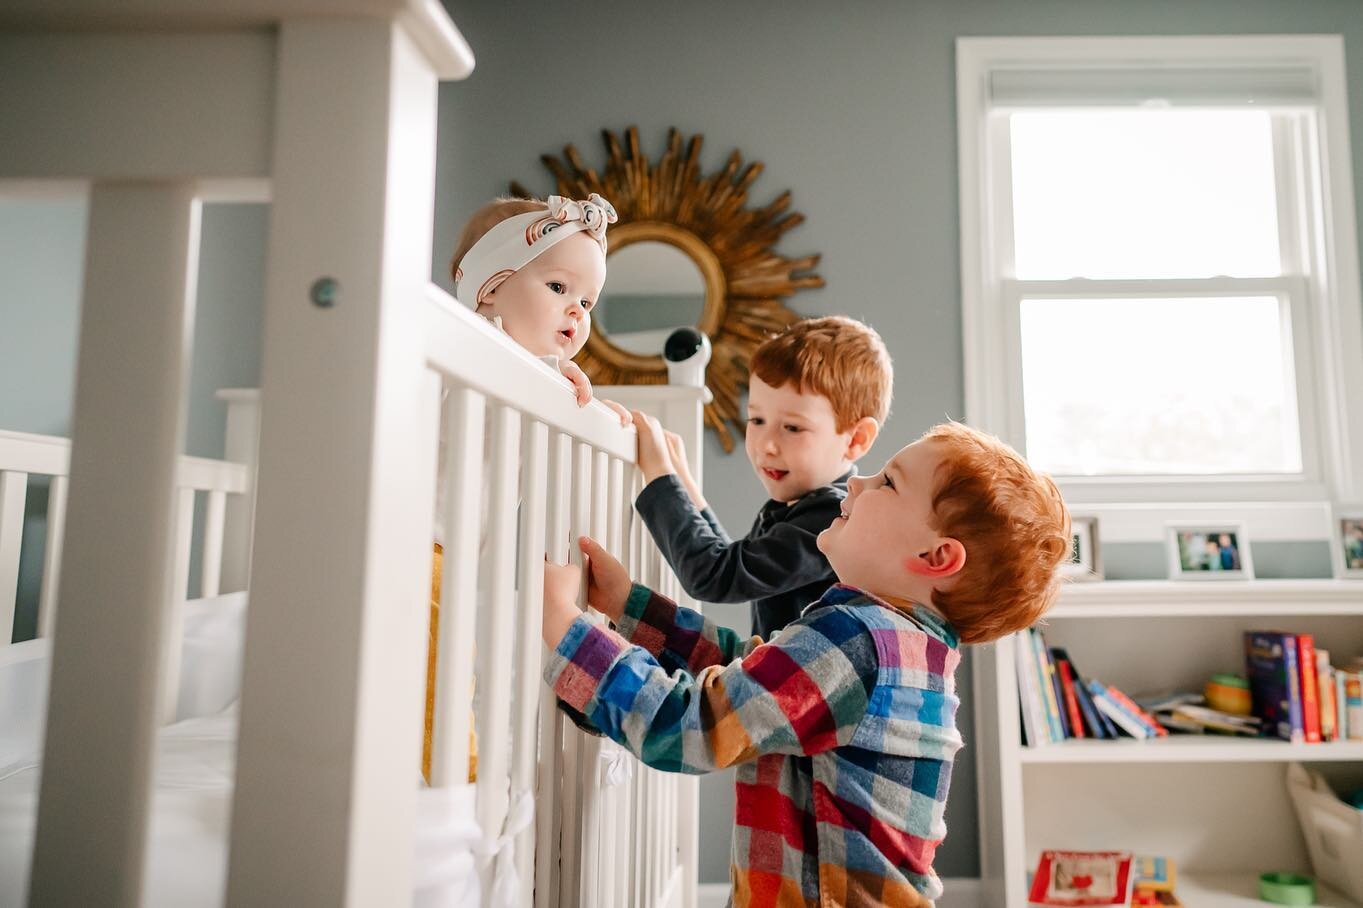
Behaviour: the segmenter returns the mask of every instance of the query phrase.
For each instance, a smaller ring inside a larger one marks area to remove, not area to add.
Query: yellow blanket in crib
[[[435,709],[435,683],[443,553],[442,545],[434,542],[430,603],[430,612],[424,732],[422,758],[422,773],[429,784],[431,772],[432,743]],[[477,766],[477,745],[476,734],[471,721],[469,747],[470,755],[468,781],[475,782]]]

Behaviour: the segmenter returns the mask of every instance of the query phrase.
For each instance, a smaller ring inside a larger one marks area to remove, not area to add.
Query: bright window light
[[[1274,296],[1182,298],[1024,299],[1021,306],[1026,450],[1033,465],[1058,475],[1160,475],[1277,474],[1301,472],[1302,461],[1286,304]]]
[[[1154,278],[1265,277],[1281,274],[1271,118],[1264,111],[1142,110],[1044,110],[1010,115],[1016,278],[1023,280]]]

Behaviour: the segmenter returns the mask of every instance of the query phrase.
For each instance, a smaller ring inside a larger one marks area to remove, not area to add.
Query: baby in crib
[[[587,375],[571,360],[584,346],[591,329],[591,313],[601,293],[606,274],[606,229],[619,218],[610,203],[593,192],[585,202],[552,196],[547,200],[499,198],[480,207],[463,228],[451,262],[457,298],[496,325],[529,352],[553,365],[571,383],[579,405],[585,406],[593,397]],[[434,713],[435,675],[443,544],[443,486],[437,516],[433,561],[425,723],[422,773],[429,781]],[[631,416],[617,402],[602,400],[628,424]],[[476,769],[476,745],[471,736],[470,781]]]
[[[946,422],[898,452],[871,478],[852,477],[839,516],[817,539],[840,581],[769,643],[741,637],[635,583],[620,564],[591,539],[580,542],[588,561],[587,600],[612,620],[613,629],[589,622],[574,604],[582,573],[578,567],[546,565],[543,637],[552,651],[544,676],[557,695],[650,766],[670,772],[703,773],[737,765],[735,826],[731,868],[732,902],[735,906],[850,905],[928,906],[943,893],[932,859],[945,834],[944,813],[953,759],[962,742],[955,720],[958,704],[954,681],[961,643],[985,643],[1033,624],[1054,600],[1069,547],[1070,519],[1056,485],[999,440],[960,424]]]

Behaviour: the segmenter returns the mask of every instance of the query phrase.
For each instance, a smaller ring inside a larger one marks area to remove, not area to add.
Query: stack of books
[[[1141,698],[1137,701],[1170,731],[1197,734],[1218,734],[1248,737],[1260,736],[1261,723],[1258,717],[1235,714],[1207,707],[1203,694],[1191,693],[1175,693],[1167,695]]]
[[[1246,671],[1249,680],[1253,714],[1262,720],[1262,734],[1294,742],[1317,743],[1346,739],[1363,740],[1363,659],[1356,658],[1346,667],[1332,667],[1329,652],[1315,647],[1313,635],[1276,631],[1248,631],[1244,636]]]
[[[1148,738],[1168,736],[1168,730],[1147,710],[1121,691],[1096,679],[1082,675],[1063,647],[1048,647],[1041,631],[1031,628],[1014,636],[1016,664],[1025,746],[1040,746],[1075,738],[1107,739],[1121,737]]]

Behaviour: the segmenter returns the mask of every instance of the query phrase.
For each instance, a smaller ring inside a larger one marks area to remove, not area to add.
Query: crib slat
[[[604,883],[601,865],[602,855],[611,855],[610,833],[603,822],[605,814],[602,765],[603,756],[609,757],[617,744],[591,736],[583,741],[582,859],[581,904],[601,899]],[[589,536],[607,546],[609,474],[608,455],[603,451],[593,451],[591,457],[592,477],[590,491]],[[600,620],[600,613],[593,610],[589,613],[593,620]]]
[[[37,623],[38,637],[50,638],[55,618],[62,550],[65,539],[65,525],[68,478],[64,476],[52,476],[49,492],[43,571]]]
[[[549,433],[549,456],[545,545],[547,557],[558,563],[566,563],[568,555],[568,545],[572,452],[571,439],[557,430]],[[562,742],[565,736],[565,721],[557,708],[554,693],[546,685],[540,691],[540,761],[538,778],[537,801],[541,806],[561,804],[560,785],[564,777]],[[559,904],[560,892],[559,848],[563,813],[555,808],[538,811],[535,856],[535,908],[550,908]]]
[[[226,493],[221,491],[212,491],[207,494],[201,562],[201,584],[200,595],[205,598],[219,595],[223,557]]]
[[[5,471],[0,473],[0,645],[7,645],[12,641],[15,613],[20,553],[22,538],[28,473]]]
[[[560,841],[560,865],[561,869],[560,906],[570,908],[582,904],[580,888],[584,869],[582,833],[582,765],[588,758],[596,760],[596,752],[589,739],[575,728],[565,728],[563,750],[563,819]],[[570,524],[568,555],[572,563],[581,564],[581,553],[576,541],[579,536],[590,534],[592,450],[586,443],[574,442],[573,448]]]
[[[493,408],[491,466],[492,474],[488,520],[488,569],[490,574],[483,586],[487,592],[479,610],[476,658],[478,677],[483,680],[477,698],[477,716],[479,737],[478,816],[481,827],[489,837],[501,834],[508,806],[507,782],[510,756],[511,688],[502,674],[512,661],[515,598],[516,510],[520,423],[519,413],[500,403]]]
[[[518,543],[519,599],[517,609],[518,621],[514,676],[517,684],[515,702],[515,734],[513,746],[512,798],[533,797],[537,754],[536,721],[540,704],[542,635],[543,569],[545,550],[547,468],[548,464],[548,430],[543,423],[528,418],[522,428],[520,525]],[[531,880],[534,870],[535,828],[533,824],[519,834],[516,843],[516,872],[520,880]],[[520,887],[520,904],[526,908],[534,903],[532,887],[527,884]]]
[[[162,658],[162,679],[159,685],[160,697],[160,717],[164,724],[174,720],[178,699],[184,620],[184,604],[187,599],[194,513],[194,489],[183,487],[177,490],[174,531],[175,545],[171,594],[165,605],[166,611]]]
[[[486,403],[482,394],[467,388],[453,388],[445,404],[445,441],[449,459],[445,465],[446,502],[443,518],[445,529],[439,632],[437,637],[436,706],[432,745],[432,784],[440,788],[465,782],[468,778],[471,688],[473,681],[471,642],[474,636],[478,603],[477,576],[481,532],[483,456]]]

